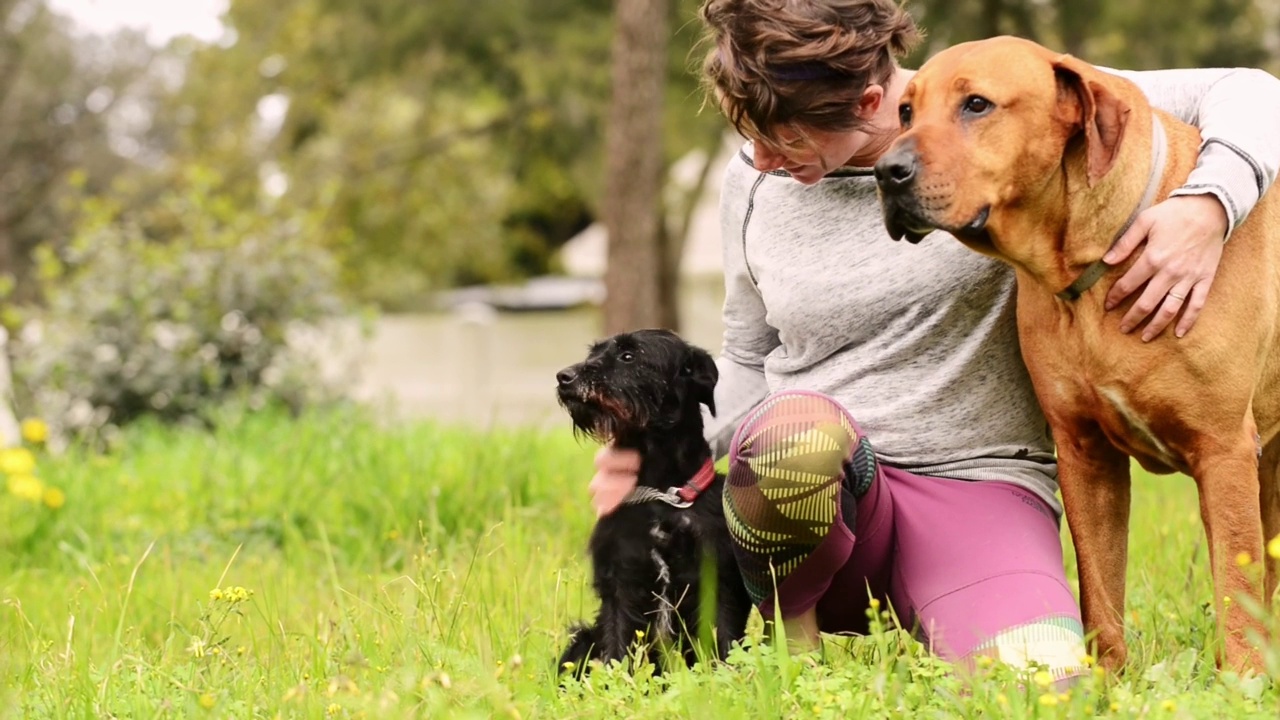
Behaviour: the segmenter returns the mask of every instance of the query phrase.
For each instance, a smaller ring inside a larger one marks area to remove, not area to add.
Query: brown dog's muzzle
[[[920,242],[933,228],[926,220],[915,191],[920,167],[920,158],[914,142],[907,140],[894,145],[874,166],[873,172],[880,190],[885,223],[890,236],[895,240],[904,239],[914,244]]]

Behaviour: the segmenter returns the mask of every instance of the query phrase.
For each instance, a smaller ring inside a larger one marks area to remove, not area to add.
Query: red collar
[[[716,478],[713,459],[709,458],[685,485],[674,489],[679,498],[686,503],[692,504],[704,492],[712,485]]]

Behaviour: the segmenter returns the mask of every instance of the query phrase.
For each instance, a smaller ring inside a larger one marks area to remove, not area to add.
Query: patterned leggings
[[[1083,673],[1085,649],[1078,605],[1066,581],[1057,517],[1042,500],[1016,485],[994,481],[975,482],[916,475],[879,464],[858,425],[838,402],[821,394],[792,391],[774,394],[746,416],[734,439],[724,503],[737,559],[750,594],[767,618],[772,616],[776,605],[786,619],[814,609],[823,632],[866,632],[868,599],[890,603],[903,623],[943,658],[964,663],[982,654],[1022,667],[1037,662],[1062,679]]]

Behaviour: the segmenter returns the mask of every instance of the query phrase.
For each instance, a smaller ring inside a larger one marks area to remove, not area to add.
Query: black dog
[[[595,589],[602,603],[594,625],[572,627],[570,643],[559,660],[559,667],[580,674],[591,659],[624,661],[633,644],[647,645],[647,655],[659,672],[658,645],[677,646],[690,666],[696,660],[695,641],[699,636],[702,566],[705,558],[715,563],[715,618],[716,652],[723,660],[732,642],[742,639],[752,604],[736,565],[722,507],[723,476],[714,473],[711,450],[704,439],[700,404],[715,414],[713,391],[719,375],[711,355],[664,330],[644,330],[615,336],[592,345],[586,361],[557,372],[559,402],[571,415],[576,432],[640,452],[641,461],[637,487],[613,513],[598,520],[590,539]]]

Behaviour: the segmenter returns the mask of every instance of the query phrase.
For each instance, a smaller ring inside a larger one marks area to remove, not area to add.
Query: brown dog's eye
[[[899,115],[900,123],[903,128],[909,127],[912,119],[912,110],[911,106],[907,104],[902,104],[899,109]]]
[[[991,110],[994,106],[988,99],[975,95],[967,98],[964,105],[964,110],[969,113],[975,115],[981,115],[986,113]]]
[[[635,357],[633,353],[628,351],[620,354],[619,358],[620,362],[629,363],[633,361]]]

